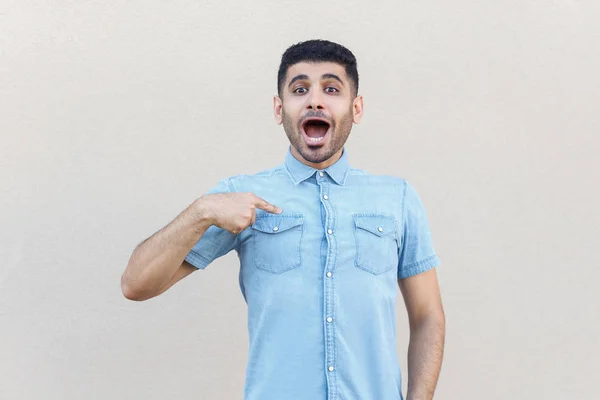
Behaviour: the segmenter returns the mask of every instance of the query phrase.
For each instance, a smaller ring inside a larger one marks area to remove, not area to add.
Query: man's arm
[[[132,254],[127,267],[121,278],[121,286],[124,296],[130,300],[143,301],[161,294],[178,281],[193,272],[196,268],[183,261],[194,245],[211,225],[202,206],[202,199],[198,199],[176,217],[172,222],[138,245]]]
[[[408,315],[410,328],[410,340],[408,352],[408,387],[407,400],[432,400],[442,363],[445,334],[445,319],[435,267],[427,271],[398,281],[401,292],[403,296]]]
[[[235,236],[255,222],[257,208],[273,213],[281,213],[282,209],[271,204],[251,193],[215,193],[202,196],[180,213],[172,222],[138,245],[132,254],[127,267],[121,278],[122,291],[125,297],[132,300],[142,301],[159,295],[170,288],[174,284],[194,271],[196,267],[185,261],[187,255],[213,224]],[[201,254],[212,259],[216,256],[214,249],[211,255]],[[224,246],[216,246],[220,251]]]

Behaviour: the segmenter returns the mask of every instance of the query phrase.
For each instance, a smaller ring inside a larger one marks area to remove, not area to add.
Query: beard
[[[352,105],[346,113],[337,121],[331,119],[319,112],[310,111],[302,120],[295,121],[285,113],[285,111],[282,107],[282,122],[284,130],[291,144],[305,160],[315,164],[324,162],[329,159],[343,147],[351,131],[353,122],[353,109]],[[302,129],[302,122],[309,117],[318,117],[326,119],[330,124],[329,132],[327,134],[326,143],[321,146],[311,146],[307,144],[303,136]]]

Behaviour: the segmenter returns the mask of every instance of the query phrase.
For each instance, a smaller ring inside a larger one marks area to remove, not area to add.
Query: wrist
[[[210,208],[205,200],[204,196],[195,200],[190,207],[193,218],[196,225],[203,228],[203,231],[214,224],[214,218]]]

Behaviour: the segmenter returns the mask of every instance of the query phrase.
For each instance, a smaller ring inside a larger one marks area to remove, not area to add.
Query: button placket
[[[324,313],[326,317],[324,326],[325,342],[325,365],[328,371],[327,377],[328,389],[328,399],[337,399],[336,375],[334,373],[336,360],[335,359],[335,324],[333,323],[334,309],[334,287],[333,272],[337,256],[337,241],[334,234],[334,223],[335,219],[330,197],[329,186],[325,179],[316,179],[320,189],[320,199],[325,211],[325,216],[324,227],[326,230],[326,238],[328,246],[327,253],[326,262],[324,270],[326,278],[324,281]],[[323,172],[319,172],[319,176],[324,176]]]

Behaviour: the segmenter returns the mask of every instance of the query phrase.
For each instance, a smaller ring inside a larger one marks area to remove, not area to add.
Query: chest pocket
[[[398,261],[398,240],[396,230],[396,222],[395,217],[378,214],[360,213],[353,215],[355,230],[356,251],[355,264],[357,267],[374,274],[379,274],[390,270],[397,267]]]
[[[302,214],[265,214],[256,218],[255,223],[251,225],[252,231],[252,243],[254,255],[254,259],[256,267],[276,274],[282,273],[301,266],[301,253],[300,248],[302,240],[303,226],[304,221]]]

